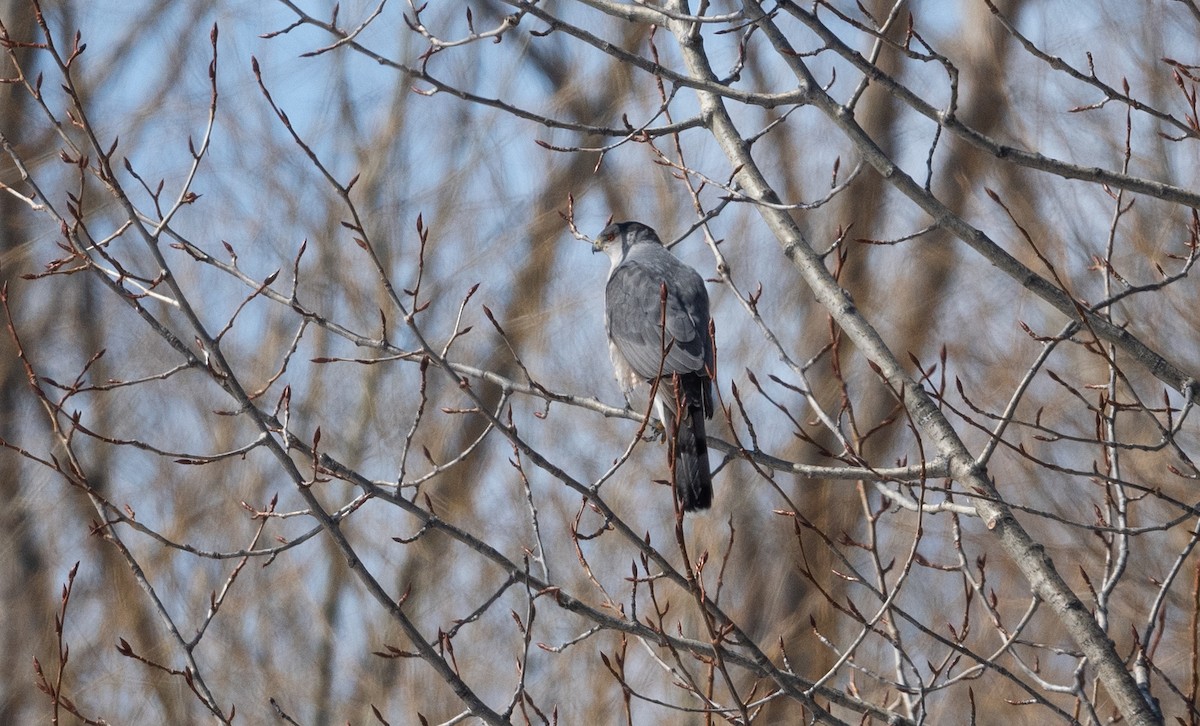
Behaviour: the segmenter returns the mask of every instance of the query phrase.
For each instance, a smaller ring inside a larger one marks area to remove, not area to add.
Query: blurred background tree
[[[0,267],[8,329],[0,339],[0,490],[3,528],[0,723],[382,722],[675,723],[1200,722],[1200,559],[1196,558],[1195,283],[1200,8],[1191,0],[1142,4],[1043,2],[572,2],[125,3],[0,1]],[[644,220],[710,281],[722,408],[709,431],[717,497],[710,513],[680,517],[671,498],[665,448],[623,402],[611,374],[601,315],[607,263],[584,243],[611,218]]]

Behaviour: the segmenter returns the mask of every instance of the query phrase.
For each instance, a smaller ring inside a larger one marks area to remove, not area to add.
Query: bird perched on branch
[[[612,261],[606,288],[605,324],[614,371],[627,399],[638,384],[655,386],[655,409],[664,426],[674,464],[675,491],[684,512],[709,508],[713,497],[704,421],[713,415],[714,344],[708,297],[702,277],[665,248],[653,229],[636,221],[609,224],[593,243],[593,251],[604,251]]]

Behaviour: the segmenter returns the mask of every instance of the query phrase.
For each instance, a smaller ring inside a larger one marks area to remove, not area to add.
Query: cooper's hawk
[[[678,260],[662,244],[654,230],[639,222],[619,222],[606,226],[594,243],[594,251],[604,251],[612,261],[606,289],[605,323],[614,370],[628,401],[635,385],[658,382],[654,405],[666,431],[670,454],[675,460],[675,489],[684,512],[708,508],[713,497],[704,421],[713,415],[712,378],[714,374],[714,348],[710,325],[709,302],[703,279],[695,270]]]

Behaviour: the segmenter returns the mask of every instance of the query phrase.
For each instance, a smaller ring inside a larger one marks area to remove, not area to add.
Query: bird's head
[[[614,222],[605,227],[593,242],[593,252],[605,252],[615,264],[624,259],[632,247],[642,244],[652,244],[661,246],[661,242],[654,230],[644,224],[634,221]]]

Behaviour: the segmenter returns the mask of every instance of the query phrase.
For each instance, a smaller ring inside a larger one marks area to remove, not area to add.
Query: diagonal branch
[[[1042,546],[1020,525],[983,468],[979,465],[931,397],[905,370],[875,328],[865,319],[816,254],[790,215],[769,207],[759,207],[761,215],[817,298],[868,359],[874,363],[911,412],[912,419],[937,450],[949,459],[951,475],[966,488],[989,495],[977,504],[984,521],[1031,584],[1034,593],[1048,602],[1099,674],[1123,714],[1131,723],[1150,724],[1157,720],[1108,637],[1056,569]],[[899,170],[838,104],[821,89],[802,60],[757,0],[744,0],[748,18],[759,18],[762,32],[791,69],[807,98],[846,131],[884,177],[927,206],[939,222],[952,229],[965,225]],[[712,92],[697,91],[702,111],[708,118],[712,133],[738,173],[737,180],[752,195],[771,202],[780,201],[748,151],[721,98]],[[700,79],[716,79],[703,49],[703,42],[694,24],[673,21],[668,24],[677,39],[690,73]],[[1155,354],[1159,364],[1150,367],[1161,377],[1171,378],[1179,389],[1191,389],[1191,380]],[[1076,307],[1057,289],[1053,297],[1074,314]],[[961,230],[971,241],[989,242],[980,231]],[[1126,332],[1109,330],[1108,334],[1118,333],[1144,347]]]

